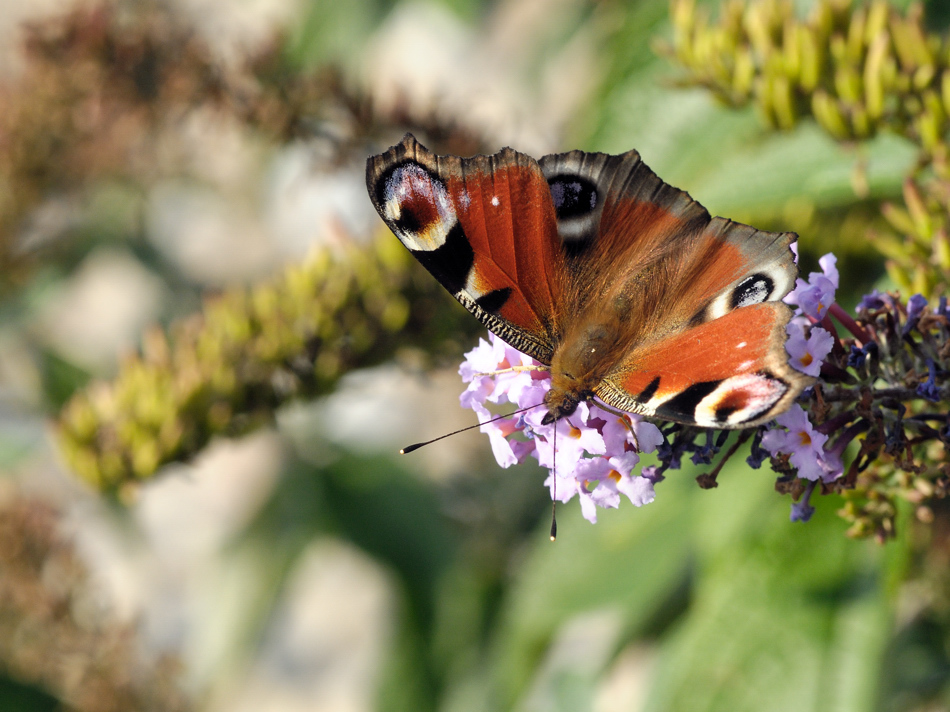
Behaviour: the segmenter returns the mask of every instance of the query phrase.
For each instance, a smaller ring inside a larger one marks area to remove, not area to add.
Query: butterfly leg
[[[524,365],[520,366],[512,367],[506,369],[502,369],[489,372],[472,374],[476,377],[494,376],[507,373],[530,371],[548,371],[550,367],[541,365]]]
[[[596,405],[599,408],[618,416],[621,421],[631,434],[636,452],[640,452],[638,439],[634,429],[633,424],[630,418],[630,413],[613,407],[599,400],[595,401],[590,401],[590,404]]]

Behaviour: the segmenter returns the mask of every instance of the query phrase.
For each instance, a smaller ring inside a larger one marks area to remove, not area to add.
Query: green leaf
[[[835,496],[815,497],[816,513],[808,524],[788,522],[790,499],[777,497],[760,481],[769,475],[744,468],[737,459],[710,498],[697,498],[696,532],[700,555],[694,598],[688,612],[661,642],[661,657],[647,709],[653,712],[676,710],[703,712],[860,710],[872,709],[878,694],[878,677],[891,628],[888,600],[880,571],[882,551],[869,542],[854,542],[844,537],[844,523],[834,515],[841,502]]]
[[[557,685],[550,695],[565,702],[563,695],[568,695],[575,706],[579,697],[589,696],[608,656],[602,656],[602,663],[588,669],[578,668],[580,676],[546,673],[539,667],[552,640],[574,622],[579,636],[599,625],[610,640],[589,642],[612,651],[620,637],[645,632],[669,606],[683,604],[681,593],[689,562],[689,500],[698,491],[694,482],[677,471],[659,486],[657,501],[639,509],[625,501],[619,510],[600,511],[597,525],[586,523],[574,502],[559,509],[559,535],[556,543],[549,543],[541,530],[518,570],[498,627],[492,662],[501,707],[508,708],[524,695],[534,677],[536,686]]]
[[[72,396],[76,391],[87,385],[91,377],[89,372],[66,359],[50,349],[42,349],[39,355],[39,365],[44,395],[51,412],[57,412]]]
[[[11,712],[53,712],[61,708],[58,700],[39,688],[19,682],[5,676],[0,676],[0,710]]]

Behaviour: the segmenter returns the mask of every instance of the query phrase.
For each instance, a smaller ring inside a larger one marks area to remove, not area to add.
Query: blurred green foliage
[[[180,322],[167,339],[161,329],[147,333],[141,354],[128,357],[113,384],[97,384],[75,395],[63,409],[59,431],[60,446],[72,469],[100,490],[113,492],[128,482],[151,477],[161,466],[196,456],[215,436],[244,434],[272,421],[277,407],[296,399],[328,394],[344,373],[381,362],[402,346],[412,345],[436,352],[455,336],[459,310],[437,302],[429,311],[423,307],[437,288],[391,239],[371,248],[324,249],[301,267],[290,268],[279,282],[260,286],[248,292],[241,287],[207,302],[202,317]]]
[[[27,712],[54,712],[60,707],[57,699],[37,688],[21,684],[8,678],[0,678],[0,700],[5,710]]]
[[[807,116],[834,141],[861,145],[882,132],[906,138],[914,148],[917,161],[913,171],[903,170],[905,208],[890,205],[884,214],[897,236],[878,236],[874,243],[888,256],[887,273],[900,289],[933,297],[945,293],[950,283],[950,238],[947,233],[948,147],[946,140],[950,126],[950,51],[947,37],[927,31],[921,4],[902,11],[883,0],[849,6],[849,2],[818,1],[805,19],[798,17],[791,1],[725,2],[715,22],[692,0],[678,0],[670,5],[674,24],[673,40],[664,50],[688,71],[688,83],[709,89],[724,103],[735,106],[753,105],[766,124],[777,131],[791,131]],[[874,195],[869,173],[860,165],[852,172],[850,193],[864,198]]]
[[[845,524],[835,517],[833,498],[822,498],[812,523],[790,529],[786,504],[764,485],[762,475],[736,463],[723,472],[724,487],[700,491],[687,475],[664,481],[658,506],[607,512],[593,527],[567,508],[562,512],[558,543],[552,547],[543,535],[547,522],[541,498],[518,493],[532,468],[526,467],[489,479],[492,487],[515,500],[511,519],[475,533],[437,515],[433,492],[385,458],[363,459],[341,453],[329,468],[295,463],[247,535],[286,562],[316,533],[333,533],[359,545],[389,569],[404,597],[397,636],[379,695],[379,710],[592,709],[604,678],[624,652],[643,645],[650,653],[648,710],[874,709],[889,690],[881,669],[899,670],[911,642],[893,640],[893,601],[908,566],[906,547],[898,541],[885,549],[843,537]],[[939,640],[932,640],[923,648],[939,663]],[[486,538],[501,540],[491,557],[485,558]],[[947,675],[934,663],[926,672]]]

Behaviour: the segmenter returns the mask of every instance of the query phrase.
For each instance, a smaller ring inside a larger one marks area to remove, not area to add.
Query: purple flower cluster
[[[809,501],[815,491],[849,493],[847,509],[856,537],[872,533],[884,539],[893,533],[893,522],[880,502],[905,495],[885,474],[896,468],[915,475],[929,471],[915,462],[915,450],[935,442],[950,448],[950,414],[926,404],[944,403],[948,400],[946,354],[950,352],[950,311],[945,298],[934,308],[919,294],[904,303],[895,295],[875,291],[863,298],[853,318],[835,302],[839,279],[835,255],[827,254],[819,260],[821,270],[799,280],[785,301],[796,309],[787,329],[786,348],[790,365],[816,380],[787,412],[760,428],[740,432],[709,474],[696,477],[701,487],[713,487],[724,464],[750,440],[749,466],[757,468],[767,460],[779,477],[775,487],[798,498],[791,509],[791,521],[807,521],[815,510]],[[636,415],[616,413],[594,403],[581,403],[574,414],[550,424],[541,424],[547,410],[542,403],[551,383],[548,369],[492,335],[467,355],[459,371],[468,387],[461,397],[462,405],[475,410],[500,465],[507,467],[531,456],[551,471],[546,481],[553,499],[566,502],[578,495],[585,518],[596,522],[598,507],[617,508],[623,494],[636,506],[651,502],[666,470],[679,468],[685,454],[696,464],[710,465],[730,438],[730,431],[717,432],[675,423],[662,423],[662,430]],[[939,477],[921,485],[921,490],[950,491],[950,466],[944,466]],[[510,416],[494,416],[488,405],[514,404],[519,410]],[[657,463],[637,471],[641,452],[655,452]],[[860,446],[845,467],[844,452],[860,435]],[[875,468],[878,461],[889,460],[879,476]]]
[[[655,496],[654,483],[660,478],[635,474],[640,452],[653,452],[664,440],[658,428],[634,414],[623,416],[601,409],[595,404],[581,403],[574,414],[545,426],[541,421],[547,411],[542,405],[550,384],[550,375],[544,366],[508,345],[492,333],[489,342],[480,339],[478,346],[467,354],[459,372],[468,386],[460,398],[462,407],[473,408],[482,424],[481,430],[488,434],[496,460],[504,468],[523,461],[530,455],[551,471],[545,483],[550,488],[552,498],[565,503],[578,495],[584,517],[596,523],[597,507],[617,508],[623,494],[637,507],[652,502]],[[508,417],[496,418],[485,403],[500,405],[510,403],[525,411]]]
[[[796,307],[796,314],[788,325],[786,347],[792,367],[809,376],[819,377],[825,359],[834,348],[835,338],[827,329],[817,325],[826,319],[835,302],[835,296],[839,283],[836,257],[830,253],[820,258],[819,262],[822,272],[810,272],[808,280],[797,279],[795,288],[785,297],[784,302]],[[844,472],[839,452],[825,450],[829,435],[816,431],[807,413],[796,403],[789,411],[778,416],[775,424],[761,437],[761,445],[774,457],[788,454],[790,464],[798,470],[798,476],[806,480],[832,482]],[[808,500],[812,490],[812,485],[792,510],[791,521],[808,521],[811,510]]]

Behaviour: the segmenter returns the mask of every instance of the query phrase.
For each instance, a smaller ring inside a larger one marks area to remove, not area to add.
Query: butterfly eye
[[[737,308],[765,302],[770,296],[774,288],[774,282],[770,277],[764,274],[754,274],[742,281],[734,288],[731,298],[731,308]]]

